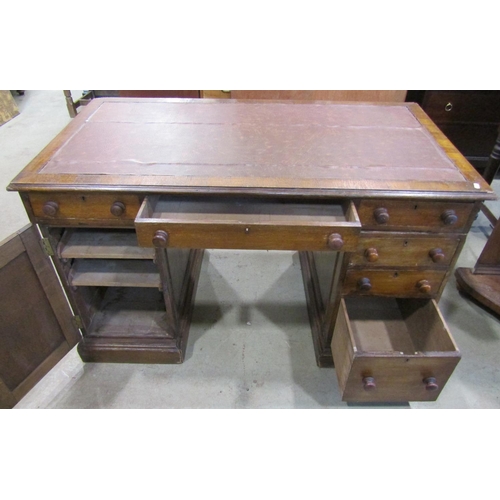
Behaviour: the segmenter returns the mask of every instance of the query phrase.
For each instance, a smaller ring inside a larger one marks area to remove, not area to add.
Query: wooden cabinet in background
[[[406,94],[406,90],[230,90],[231,98],[238,99],[261,99],[284,100],[316,100],[339,101],[354,101],[377,102],[404,102]]]
[[[498,126],[500,122],[500,90],[431,90],[419,91],[409,90],[405,101],[419,103],[424,110],[447,137],[477,170],[483,172],[498,135]]]
[[[74,100],[69,90],[65,90],[64,94],[66,98],[68,110],[72,117],[76,116],[78,107],[87,104],[91,99],[101,97],[128,97],[135,98],[139,97],[152,98],[193,98],[216,99],[246,99],[299,100],[309,100],[318,101],[322,100],[335,101],[394,102],[404,102],[407,90],[94,90],[90,91],[79,99]]]

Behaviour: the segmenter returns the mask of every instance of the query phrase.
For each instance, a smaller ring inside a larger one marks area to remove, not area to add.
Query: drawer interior
[[[261,223],[285,225],[298,223],[316,225],[349,222],[359,222],[354,207],[349,203],[337,203],[318,200],[313,202],[275,198],[227,197],[203,197],[170,195],[148,197],[143,204],[135,222],[141,219],[156,219],[173,223],[192,222],[203,222],[236,224],[241,223],[256,224]]]
[[[437,398],[460,359],[460,354],[454,341],[450,334],[434,300],[430,299],[397,299],[378,297],[357,299],[348,298],[342,299],[331,344],[337,378],[344,401],[362,402],[417,401],[432,401]]]
[[[379,297],[374,297],[359,299],[345,297],[345,309],[348,316],[354,345],[359,353],[383,353],[407,356],[430,352],[443,352],[456,353],[458,350],[444,322],[434,301],[426,299],[398,299]]]

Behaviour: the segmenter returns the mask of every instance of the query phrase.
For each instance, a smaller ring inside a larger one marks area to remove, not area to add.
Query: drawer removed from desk
[[[135,223],[139,244],[145,246],[189,248],[287,250],[352,251],[356,249],[361,225],[353,202],[317,201],[302,201],[278,198],[262,198],[240,197],[162,195],[164,196],[150,196],[145,199],[137,216]]]

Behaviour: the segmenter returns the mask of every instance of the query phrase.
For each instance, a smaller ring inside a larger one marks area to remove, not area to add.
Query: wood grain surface
[[[9,90],[0,90],[0,126],[7,122],[19,114],[18,107]]]
[[[367,402],[433,401],[437,398],[460,359],[460,353],[444,322],[435,302],[431,300],[402,301],[380,298],[375,298],[362,301],[343,298],[336,323],[332,341],[332,350],[340,388],[344,401]],[[435,377],[438,388],[433,391],[427,391],[425,381],[427,377]],[[371,390],[364,389],[363,380],[367,376],[374,380],[375,388]]]
[[[301,100],[318,100],[341,101],[389,102],[404,102],[406,95],[406,90],[231,90],[231,97],[237,99],[271,99],[280,100],[284,99]]]

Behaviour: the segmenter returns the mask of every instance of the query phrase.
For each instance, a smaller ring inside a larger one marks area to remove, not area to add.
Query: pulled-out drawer
[[[414,231],[437,232],[458,232],[466,230],[472,221],[471,217],[475,207],[474,203],[442,202],[410,200],[387,200],[367,199],[361,201],[357,207],[360,219],[364,230]]]
[[[363,295],[380,296],[403,297],[425,297],[429,298],[438,296],[441,290],[441,286],[446,275],[447,270],[435,270],[418,268],[414,269],[373,269],[365,267],[366,268],[353,268],[348,270],[343,284],[342,293],[345,295]]]
[[[110,227],[115,226],[132,226],[142,201],[138,195],[130,194],[116,194],[112,193],[90,194],[79,192],[73,193],[29,193],[29,199],[30,205],[37,222],[55,226],[93,226],[97,225]]]
[[[331,347],[338,381],[344,401],[359,402],[435,401],[460,359],[460,354],[434,300],[376,298],[360,299],[346,298],[342,300],[333,335]]]
[[[211,249],[316,250],[354,251],[357,247],[360,224],[355,207],[352,202],[303,202],[286,200],[279,198],[267,198],[168,196],[147,196],[135,221],[138,240],[141,246]]]
[[[454,235],[446,236],[430,235],[424,235],[416,233],[392,233],[374,232],[368,233],[364,232],[360,234],[358,250],[351,255],[349,262],[351,266],[390,267],[406,267],[427,266],[431,267],[448,266],[452,261],[463,237]]]

